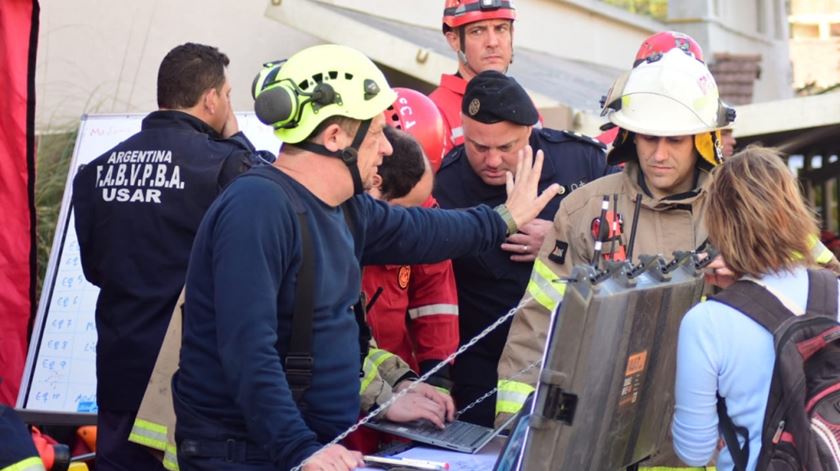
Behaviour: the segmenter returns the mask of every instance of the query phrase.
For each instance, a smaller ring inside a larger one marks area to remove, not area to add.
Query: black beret
[[[521,125],[530,126],[534,125],[538,122],[539,114],[533,102],[524,89],[515,79],[497,71],[490,70],[479,73],[468,82],[462,102],[461,110],[464,115],[481,123],[490,124],[506,121]]]

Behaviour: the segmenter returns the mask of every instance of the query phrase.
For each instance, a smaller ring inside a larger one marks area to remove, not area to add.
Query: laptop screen
[[[528,425],[531,412],[531,404],[533,397],[533,392],[527,399],[524,405],[516,415],[512,424],[512,430],[505,443],[494,466],[493,471],[515,471],[519,469],[520,463],[520,459],[527,432]]]

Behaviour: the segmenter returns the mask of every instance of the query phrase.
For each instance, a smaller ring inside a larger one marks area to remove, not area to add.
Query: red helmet
[[[649,57],[657,53],[663,54],[675,48],[679,48],[685,52],[691,54],[700,61],[704,63],[703,53],[699,44],[691,37],[683,33],[671,31],[664,31],[655,34],[649,37],[643,42],[636,55],[634,62],[634,67]]]
[[[513,4],[513,0],[445,0],[445,5],[443,17],[443,24],[447,27],[453,29],[468,24],[484,20],[497,19],[515,20],[516,16],[515,8]]]
[[[417,91],[405,88],[393,88],[397,95],[397,99],[384,113],[387,123],[391,126],[411,134],[421,145],[433,169],[436,173],[440,166],[444,153],[447,133],[443,115],[431,99]]]

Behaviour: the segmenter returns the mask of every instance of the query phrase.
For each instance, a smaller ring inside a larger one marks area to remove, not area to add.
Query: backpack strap
[[[784,321],[794,315],[779,298],[762,286],[758,280],[746,279],[741,279],[733,285],[717,294],[708,298],[729,306],[737,310],[761,325],[773,335]],[[736,426],[727,412],[724,398],[718,394],[717,409],[721,433],[733,459],[736,471],[746,471],[749,455],[750,438],[748,429]],[[744,439],[744,445],[742,449],[737,439],[737,435],[741,435]]]
[[[746,279],[741,279],[728,288],[709,298],[736,309],[762,326],[773,334],[793,313],[779,298],[763,286],[752,280]]]
[[[806,311],[810,314],[831,318],[832,320],[837,319],[838,307],[838,280],[836,275],[832,271],[824,269],[814,270],[808,269],[809,281],[809,293]]]
[[[734,308],[761,325],[775,336],[780,326],[794,314],[794,308],[800,314],[825,316],[833,319],[837,319],[837,308],[838,284],[836,276],[828,270],[812,270],[808,269],[809,285],[807,306],[803,314],[800,307],[794,306],[783,297],[771,291],[759,280],[748,278],[739,280],[732,286],[709,298]],[[727,411],[724,399],[718,394],[717,410],[721,432],[725,442],[732,456],[736,471],[746,470],[749,453],[749,433],[745,427],[736,427]],[[745,444],[741,449],[737,440],[736,433],[744,436]]]
[[[717,394],[717,410],[719,421],[719,428],[733,461],[735,471],[746,471],[749,454],[749,433],[747,428],[736,426],[728,414],[724,398]],[[738,434],[744,437],[744,446],[742,449],[737,439]]]

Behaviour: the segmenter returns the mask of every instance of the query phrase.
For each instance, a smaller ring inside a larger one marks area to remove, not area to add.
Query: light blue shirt
[[[757,323],[733,308],[714,301],[707,301],[694,306],[682,320],[678,338],[676,384],[676,405],[672,428],[674,447],[678,456],[690,466],[703,466],[710,461],[719,439],[716,392],[725,398],[729,415],[736,426],[748,428],[750,440],[750,453],[747,471],[754,471],[761,444],[761,432],[775,359],[772,334]],[[803,310],[807,303],[808,287],[808,276],[805,268],[796,268],[793,273],[784,272],[767,275],[760,279],[772,292],[778,293]],[[723,448],[716,464],[719,470],[733,470],[734,466],[728,448]]]

